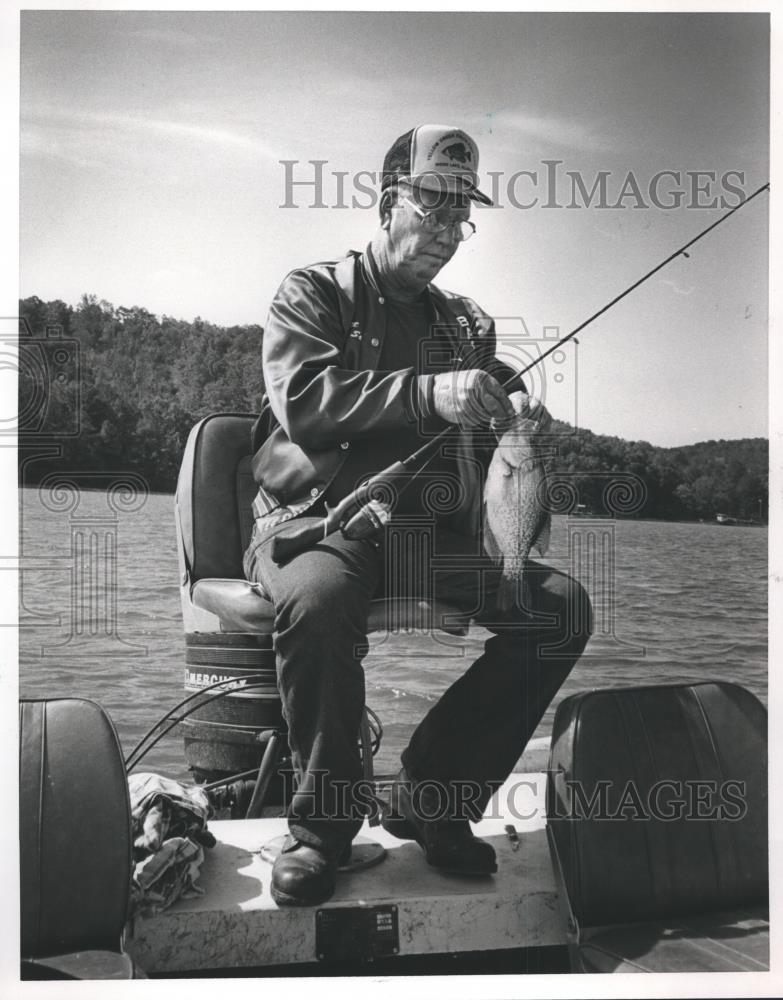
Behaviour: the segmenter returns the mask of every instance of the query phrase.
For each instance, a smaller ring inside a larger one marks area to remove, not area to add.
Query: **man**
[[[478,150],[472,139],[458,128],[424,124],[400,137],[385,156],[379,227],[363,255],[293,271],[283,282],[271,306],[263,341],[265,386],[270,406],[265,438],[254,456],[253,471],[260,490],[254,504],[255,530],[244,561],[248,578],[261,584],[274,603],[278,680],[298,784],[289,812],[289,837],[273,868],[271,893],[279,904],[316,904],[332,895],[339,861],[362,823],[357,799],[344,791],[356,788],[362,776],[357,740],[364,704],[363,656],[370,603],[392,579],[383,538],[348,540],[338,531],[279,566],[272,557],[272,538],[298,520],[321,516],[366,477],[407,456],[444,427],[459,425],[459,446],[446,449],[398,496],[393,518],[430,511],[431,549],[437,566],[434,598],[461,607],[493,632],[481,657],[449,689],[413,733],[382,824],[398,837],[417,840],[431,865],[458,874],[487,875],[497,870],[493,847],[472,834],[469,821],[479,819],[494,789],[506,778],[589,637],[589,604],[582,587],[565,575],[531,562],[529,574],[533,607],[500,615],[494,603],[501,575],[480,546],[482,482],[495,440],[490,430],[523,411],[542,421],[549,419],[540,403],[520,392],[510,398],[501,385],[512,373],[495,359],[494,322],[471,301],[441,291],[430,283],[476,227],[469,217],[471,201],[490,203],[477,187]],[[433,581],[425,559],[416,559],[409,576],[409,593],[430,593]],[[432,483],[441,485],[454,502],[430,504]]]

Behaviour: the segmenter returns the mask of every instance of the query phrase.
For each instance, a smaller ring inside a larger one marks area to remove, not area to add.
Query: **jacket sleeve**
[[[340,367],[346,337],[341,318],[337,293],[327,278],[305,268],[290,273],[280,287],[272,303],[263,338],[263,364],[266,390],[273,413],[292,442],[310,449],[323,450],[335,447],[340,443],[395,430],[414,421],[424,405],[425,386],[410,368],[398,371],[352,370]]]

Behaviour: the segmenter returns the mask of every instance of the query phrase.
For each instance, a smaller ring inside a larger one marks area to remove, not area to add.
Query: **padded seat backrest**
[[[222,413],[205,417],[190,432],[177,484],[176,500],[181,536],[180,540],[191,585],[201,578],[230,578],[243,579],[242,558],[249,541],[252,528],[252,503],[256,490],[251,471],[251,430],[256,417],[250,414],[232,414]]]
[[[21,952],[24,959],[101,949],[118,952],[128,907],[132,869],[131,816],[127,781],[119,741],[112,722],[98,704],[82,699],[23,700],[20,705],[20,820]]]
[[[559,705],[554,722],[547,791],[548,828],[575,918],[584,927],[662,918],[761,903],[767,899],[767,716],[763,705],[748,691],[733,683],[709,683],[601,690],[570,696]]]

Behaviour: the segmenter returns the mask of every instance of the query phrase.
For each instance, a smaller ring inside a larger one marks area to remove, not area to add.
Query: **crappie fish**
[[[536,441],[540,424],[528,417],[518,415],[500,438],[489,467],[484,494],[484,517],[483,540],[485,552],[502,568],[502,579],[498,597],[498,609],[509,611],[521,597],[522,607],[529,608],[529,589],[524,574],[526,562],[533,546],[543,555],[548,548],[552,515],[543,508],[539,498],[539,490],[546,474]]]

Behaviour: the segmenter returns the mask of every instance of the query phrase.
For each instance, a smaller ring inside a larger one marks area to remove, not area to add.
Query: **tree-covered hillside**
[[[78,426],[78,435],[61,439],[62,452],[46,469],[46,462],[33,463],[36,477],[54,469],[135,471],[143,475],[154,490],[173,491],[188,430],[200,417],[215,411],[257,412],[263,391],[261,359],[262,328],[256,325],[220,327],[197,318],[191,322],[156,316],[141,307],[120,308],[86,295],[75,309],[58,300],[46,303],[34,296],[20,301],[21,335],[44,339],[47,329],[60,328],[63,339],[79,342],[78,361],[54,376],[55,367],[50,364],[44,393],[46,414],[38,440],[45,440],[47,428]],[[599,435],[556,422],[556,452],[549,467],[559,480],[578,484],[578,501],[596,513],[605,513],[605,489],[612,474],[643,482],[644,503],[632,505],[635,517],[714,519],[717,512],[747,520],[767,517],[768,447],[767,439],[720,440],[673,448],[659,448],[646,443]],[[20,431],[33,422],[40,407],[40,370],[23,362],[20,366]],[[23,456],[25,437],[20,435],[20,452]]]
[[[550,462],[552,471],[574,479],[579,488],[579,500],[596,513],[607,512],[602,497],[610,474],[615,474],[620,482],[629,474],[643,484],[644,502],[634,512],[636,516],[669,519],[697,519],[714,520],[717,513],[745,520],[767,520],[768,441],[762,438],[710,441],[673,448],[656,447],[644,441],[627,441],[617,437],[601,435],[556,422],[558,455]]]
[[[145,476],[152,490],[173,491],[188,432],[195,421],[214,411],[256,412],[263,393],[261,357],[261,326],[219,327],[197,318],[192,322],[154,316],[142,307],[124,308],[85,295],[75,309],[58,300],[46,304],[35,296],[20,302],[20,318],[35,338],[44,337],[47,327],[59,327],[65,340],[77,340],[79,347],[78,371],[69,385],[59,385],[51,377],[47,389],[50,410],[79,406],[78,418],[65,412],[60,419],[50,411],[46,422],[49,427],[78,424],[79,435],[63,440],[64,452],[56,467],[77,470],[107,469],[137,472]],[[36,389],[32,381],[38,373],[20,365],[20,412]],[[35,471],[42,475],[44,463],[35,462]]]

